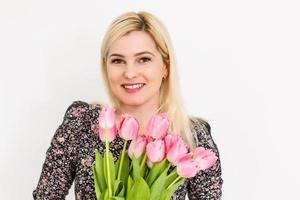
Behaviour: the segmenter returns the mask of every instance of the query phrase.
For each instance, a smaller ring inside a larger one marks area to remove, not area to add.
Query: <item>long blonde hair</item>
[[[168,31],[162,22],[155,16],[145,11],[138,12],[127,12],[122,14],[115,19],[108,28],[108,29],[103,39],[101,49],[101,67],[102,77],[104,81],[106,91],[107,91],[110,102],[117,110],[120,108],[120,103],[111,90],[109,86],[107,74],[107,58],[109,50],[114,41],[132,31],[145,31],[152,37],[168,69],[168,76],[163,80],[160,93],[160,105],[156,113],[161,112],[166,112],[171,123],[171,131],[180,135],[186,142],[191,149],[195,149],[195,143],[191,129],[191,123],[184,107],[180,91],[179,80],[173,48],[171,43]]]

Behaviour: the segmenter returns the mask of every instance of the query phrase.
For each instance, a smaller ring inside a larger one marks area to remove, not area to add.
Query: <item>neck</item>
[[[120,109],[116,112],[117,116],[117,124],[119,125],[120,118],[122,114],[126,113],[134,117],[138,120],[140,127],[140,134],[144,134],[146,130],[147,124],[151,117],[155,114],[156,114],[155,112],[158,108],[159,107],[158,103],[156,104],[147,104],[148,103],[139,106],[135,106],[121,105]]]

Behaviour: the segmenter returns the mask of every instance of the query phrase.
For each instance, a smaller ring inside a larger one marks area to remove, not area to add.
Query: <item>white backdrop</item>
[[[186,106],[191,114],[206,118],[211,125],[213,138],[219,147],[224,181],[223,200],[297,199],[300,182],[300,169],[298,141],[300,132],[298,124],[300,107],[299,82],[300,55],[299,6],[295,1],[269,1],[263,0],[241,1],[177,1],[98,1],[94,0],[84,1],[1,0],[0,7],[0,68],[1,110],[0,160],[0,200],[32,199],[32,191],[36,186],[50,141],[56,129],[63,119],[64,112],[73,101],[80,100],[90,102],[96,100],[107,101],[100,78],[99,61],[100,42],[108,25],[115,17],[124,12],[146,10],[158,16],[166,25],[171,35],[179,68],[183,93]],[[72,187],[68,199],[74,199],[74,191]]]

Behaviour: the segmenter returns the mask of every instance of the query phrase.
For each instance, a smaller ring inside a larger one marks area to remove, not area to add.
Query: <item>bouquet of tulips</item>
[[[188,147],[180,136],[173,132],[169,132],[169,122],[166,113],[161,113],[152,117],[148,123],[146,132],[143,135],[139,134],[139,123],[134,117],[127,114],[121,116],[119,127],[117,127],[115,120],[115,109],[112,107],[103,107],[99,114],[99,137],[105,144],[105,152],[102,156],[96,149],[95,154],[95,160],[92,166],[96,196],[98,200],[134,200],[138,199],[149,200],[169,200],[173,194],[184,181],[187,178],[194,177],[200,170],[204,170],[210,167],[216,162],[217,158],[215,154],[210,150],[198,147],[193,151],[189,151]],[[113,156],[109,149],[109,143],[116,138],[117,134],[124,140],[124,145],[122,151],[118,160],[114,161]],[[127,141],[131,141],[128,150],[126,150]]]

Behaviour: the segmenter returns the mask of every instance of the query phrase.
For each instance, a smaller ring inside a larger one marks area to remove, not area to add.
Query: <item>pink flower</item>
[[[108,141],[110,142],[116,138],[117,134],[117,129],[115,119],[115,109],[112,107],[103,107],[100,112],[99,115],[99,136],[102,141],[105,141],[106,139],[105,132],[105,128],[108,132]]]
[[[156,163],[162,161],[165,157],[165,145],[163,140],[159,139],[156,140],[151,142],[150,142],[147,144],[146,149],[147,158],[153,163]]]
[[[166,150],[168,152],[170,148],[171,148],[173,144],[177,142],[180,136],[174,133],[168,133],[170,134],[166,135],[164,139]]]
[[[117,130],[115,126],[114,127],[107,130],[108,132],[108,142],[109,142],[113,141],[116,137],[117,133]],[[105,141],[106,140],[105,133],[105,129],[104,129],[100,127],[99,128],[99,136],[101,141]]]
[[[198,164],[194,159],[191,159],[191,157],[192,153],[188,153],[190,154],[187,154],[180,159],[177,165],[177,172],[181,177],[188,178],[194,177],[199,171]]]
[[[100,112],[99,115],[99,126],[104,129],[105,128],[110,129],[108,128],[113,128],[115,125],[115,109],[113,107],[109,107],[110,106],[106,107],[103,107]]]
[[[188,153],[188,149],[187,146],[181,137],[177,135],[172,135],[170,134],[166,136],[164,140],[165,140],[166,147],[167,151],[167,159],[172,163],[175,165],[177,165],[180,158],[184,155]]]
[[[147,160],[147,166],[150,168],[152,168],[153,164],[148,158]]]
[[[198,166],[200,170],[204,170],[209,168],[214,165],[218,158],[217,157],[213,151],[209,149],[206,149],[202,147],[197,147],[194,152],[194,159],[198,162]]]
[[[136,139],[132,140],[129,146],[128,150],[128,154],[130,158],[133,158],[133,155],[135,158],[139,158],[145,151],[145,150],[147,143],[147,139],[145,137],[138,135]]]
[[[123,115],[122,116],[120,122],[120,134],[119,132],[120,137],[126,140],[132,140],[136,139],[137,136],[139,131],[139,124],[137,120],[133,117],[129,115],[125,114]]]
[[[146,134],[147,136],[151,136],[153,138],[157,139],[161,139],[166,135],[170,125],[169,126],[169,121],[166,113],[160,113],[160,114],[152,116],[150,120],[147,125]]]

